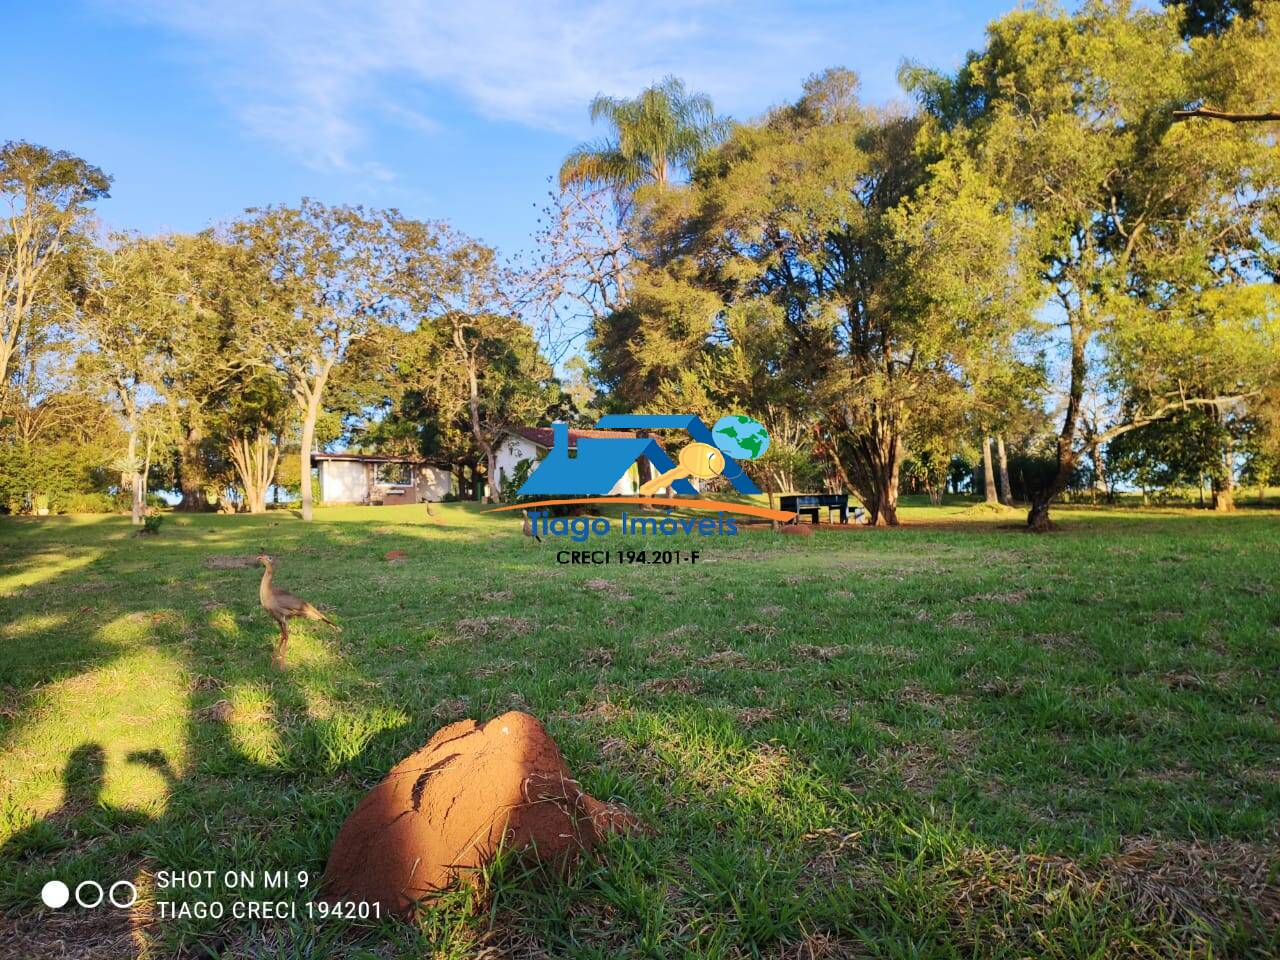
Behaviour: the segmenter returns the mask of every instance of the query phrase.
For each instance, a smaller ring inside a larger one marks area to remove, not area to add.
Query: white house
[[[347,504],[392,504],[442,501],[452,491],[452,475],[449,470],[418,458],[377,456],[345,453],[312,453],[312,464],[319,470],[319,500],[324,503]]]

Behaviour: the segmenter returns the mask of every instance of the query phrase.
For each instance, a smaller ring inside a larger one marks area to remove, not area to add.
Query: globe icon
[[[737,460],[756,460],[767,451],[770,441],[767,431],[761,423],[749,417],[740,415],[730,415],[720,418],[715,424],[712,431],[716,445],[725,453]]]

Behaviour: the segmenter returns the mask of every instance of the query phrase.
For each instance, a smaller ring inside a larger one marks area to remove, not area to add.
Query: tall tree
[[[727,132],[727,123],[715,115],[711,99],[704,94],[689,92],[681,79],[669,76],[632,98],[617,98],[600,95],[592,100],[589,109],[592,123],[603,121],[612,129],[612,137],[579,145],[566,158],[560,168],[561,188],[573,183],[603,184],[615,188],[621,196],[646,183],[665,187],[683,170],[688,169]]]
[[[158,390],[164,379],[165,345],[169,333],[173,301],[168,264],[169,250],[164,239],[153,240],[121,235],[113,237],[107,247],[94,255],[79,322],[89,349],[82,358],[82,369],[113,397],[126,428],[127,445],[120,463],[123,485],[132,491],[132,523],[141,524],[145,508],[148,474],[158,448],[167,436],[156,408],[161,405]]]
[[[865,502],[874,522],[896,524],[898,479],[912,418],[930,403],[951,403],[963,387],[962,371],[1002,352],[1012,324],[1026,312],[1019,309],[1011,225],[996,207],[996,195],[965,162],[929,167],[916,150],[918,124],[910,118],[878,115],[858,104],[854,75],[836,69],[810,80],[796,105],[775,111],[760,125],[741,127],[698,168],[691,188],[648,197],[637,218],[649,235],[643,244],[650,267],[643,298],[637,281],[628,311],[609,340],[597,337],[598,367],[620,369],[639,380],[664,379],[702,353],[752,343],[766,346],[758,375],[780,379],[811,408],[819,426],[814,448],[829,459],[844,486]]]
[[[313,515],[312,474],[310,460],[327,385],[334,370],[356,345],[372,342],[380,335],[390,304],[384,266],[392,260],[386,214],[370,213],[359,207],[331,207],[306,198],[296,207],[279,206],[250,211],[250,216],[232,227],[232,237],[247,246],[272,283],[275,301],[256,318],[254,333],[266,357],[284,376],[301,422],[300,475],[303,520],[310,521]]]
[[[1252,283],[1265,268],[1276,223],[1269,213],[1280,185],[1275,151],[1258,128],[1232,126],[1210,140],[1173,121],[1168,104],[1196,102],[1205,85],[1205,65],[1231,63],[1223,52],[1234,44],[1253,55],[1255,39],[1235,27],[1220,36],[1183,43],[1178,15],[1094,1],[1075,15],[1043,7],[1010,14],[989,26],[987,46],[970,57],[955,77],[947,79],[909,69],[904,73],[942,129],[946,151],[968,157],[993,181],[1026,227],[1022,242],[1038,261],[1037,273],[1067,354],[1064,403],[1053,479],[1032,494],[1027,526],[1034,531],[1050,528],[1050,506],[1067,486],[1086,448],[1194,406],[1228,407],[1256,388],[1265,371],[1269,336],[1249,334],[1275,322],[1267,307],[1248,315],[1244,301],[1219,295],[1218,288]],[[1118,393],[1131,378],[1141,379],[1144,403],[1087,440],[1081,436],[1081,411],[1087,382],[1102,379]],[[1193,375],[1230,351],[1245,363],[1234,382]]]
[[[57,290],[56,265],[88,214],[88,204],[107,195],[111,180],[100,169],[65,151],[57,151],[21,141],[9,141],[0,146],[0,193],[7,207],[0,229],[0,407],[5,397],[12,365],[20,349],[20,344],[41,305]]]

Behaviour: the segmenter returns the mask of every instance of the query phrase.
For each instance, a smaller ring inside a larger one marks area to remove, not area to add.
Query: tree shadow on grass
[[[43,883],[26,885],[24,901],[9,911],[9,923],[0,925],[0,954],[17,957],[60,956],[89,957],[123,956],[140,947],[128,911],[110,909],[105,898],[120,876],[112,864],[95,847],[115,833],[140,830],[150,821],[145,814],[108,805],[102,798],[108,763],[103,745],[87,741],[70,752],[63,770],[63,798],[59,807],[10,836],[0,849],[0,865],[9,876],[21,873],[46,874],[45,866],[55,860],[60,865],[47,873],[47,879],[63,881],[72,893],[66,906],[53,909],[42,902]],[[92,904],[102,896],[104,905],[92,910],[79,907],[79,900]]]
[[[60,936],[88,952],[94,937],[105,943],[125,929],[167,948],[181,949],[208,938],[210,947],[271,935],[314,945],[343,935],[345,924],[277,926],[230,921],[162,920],[152,910],[114,911],[117,929],[102,925],[107,913],[73,910],[51,924],[38,899],[42,883],[56,875],[86,874],[85,879],[131,878],[154,899],[156,870],[217,869],[308,871],[307,887],[283,894],[303,901],[313,896],[334,831],[366,786],[380,778],[405,741],[405,717],[341,648],[303,643],[299,660],[281,674],[269,668],[274,626],[256,607],[257,574],[210,573],[200,563],[212,544],[157,543],[189,549],[140,552],[132,543],[119,547],[125,562],[150,585],[109,593],[111,604],[95,606],[92,620],[77,610],[59,630],[31,630],[19,639],[32,649],[32,668],[19,675],[30,693],[120,662],[121,653],[155,647],[164,651],[161,669],[190,677],[192,685],[181,692],[186,720],[180,743],[166,738],[165,747],[133,750],[124,761],[153,770],[166,783],[165,809],[156,815],[116,810],[101,803],[107,755],[99,744],[74,749],[64,769],[67,803],[50,815],[26,825],[0,851],[5,870],[4,897],[13,919],[15,955],[36,956]],[[29,608],[69,610],[77,601],[75,584],[50,578],[25,597]],[[276,548],[259,523],[221,531],[218,547]],[[116,644],[101,642],[101,629],[129,615],[151,636]],[[247,688],[267,709],[258,719],[212,708]],[[245,724],[266,729],[280,747],[271,758],[245,752]],[[318,546],[322,554],[341,553],[352,545],[313,527],[292,541]],[[184,616],[153,628],[157,596],[180,594]],[[231,891],[215,889],[164,895],[181,904],[228,897]],[[103,828],[81,844],[72,812],[81,809]],[[11,726],[41,723],[43,714],[30,714],[34,701],[10,707]],[[63,713],[94,702],[95,690],[89,688],[62,702]],[[300,575],[301,589],[332,610]],[[121,681],[146,685],[149,677],[135,672]],[[200,585],[213,585],[202,605]],[[56,662],[46,653],[58,646]]]

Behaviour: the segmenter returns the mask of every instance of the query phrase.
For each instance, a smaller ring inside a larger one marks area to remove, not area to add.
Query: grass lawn
[[[907,508],[904,530],[824,532],[806,540],[753,529],[733,538],[672,538],[661,545],[701,551],[696,566],[568,566],[520,535],[518,515],[483,515],[472,505],[436,505],[434,521],[419,507],[321,509],[310,526],[283,512],[262,517],[168,516],[158,537],[135,537],[125,518],[0,519],[0,957],[458,957],[466,956],[955,957],[1276,956],[1280,935],[1280,512],[1255,510],[1224,518],[1190,511],[1061,510],[1061,532],[1036,538],[1016,532],[1017,518],[967,516],[963,506]],[[365,790],[446,722],[525,708],[544,721],[589,793],[626,802],[653,831],[616,842],[565,880],[498,868],[482,896],[459,890],[414,924],[159,918],[155,900],[229,903],[242,895],[223,887],[175,894],[153,889],[157,870],[307,870],[309,885],[284,897],[310,900],[335,831]],[[269,667],[274,625],[257,606],[258,569],[235,564],[264,548],[278,557],[277,582],[329,611],[345,630],[298,622],[285,673]],[[43,882],[134,879],[144,894],[135,910],[47,910],[38,903]]]

